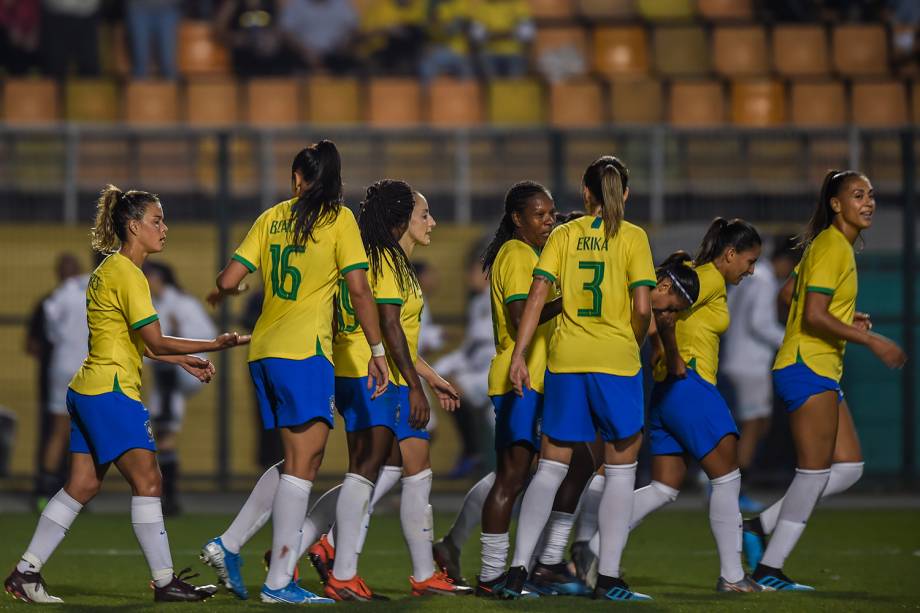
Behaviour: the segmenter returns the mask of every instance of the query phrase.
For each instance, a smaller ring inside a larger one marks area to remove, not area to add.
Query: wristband
[[[378,342],[380,343],[370,345],[372,357],[381,357],[385,356],[385,351],[383,342]]]

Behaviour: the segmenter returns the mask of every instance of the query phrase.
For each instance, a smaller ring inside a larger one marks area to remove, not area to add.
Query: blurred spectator
[[[78,74],[83,77],[94,77],[100,75],[99,46],[99,28],[101,20],[100,10],[101,0],[42,0],[42,35],[41,46],[44,56],[46,73],[62,80],[69,72],[71,60],[76,63]]]
[[[895,65],[903,69],[913,69],[916,74],[917,63],[920,58],[920,42],[917,35],[920,28],[920,3],[916,0],[889,0],[889,9],[892,32],[893,61]]]
[[[171,80],[177,78],[177,64],[178,28],[181,15],[181,5],[179,0],[126,0],[126,20],[132,56],[132,77],[144,79],[150,76],[150,64],[151,48],[155,46],[157,53],[157,62],[161,77]]]
[[[442,0],[435,5],[431,29],[431,37],[434,43],[427,52],[422,62],[420,72],[422,79],[427,82],[439,76],[446,75],[458,78],[469,78],[473,76],[474,70],[470,46],[470,29],[473,12],[473,3],[468,0]]]
[[[254,386],[249,386],[252,390],[253,408],[253,424],[258,437],[257,454],[257,462],[263,469],[267,469],[283,459],[283,450],[281,442],[279,429],[264,429]],[[241,319],[241,324],[251,332],[254,328],[260,314],[264,297],[262,290],[252,292],[246,300]]]
[[[280,27],[288,44],[298,59],[300,64],[311,71],[327,71],[334,74],[340,74],[354,70],[356,63],[351,50],[359,22],[358,15],[353,6],[351,0],[287,0],[280,14]]]
[[[293,59],[284,44],[284,36],[280,26],[279,19],[283,2],[279,0],[225,0],[218,12],[216,19],[216,27],[219,37],[231,50],[233,66],[236,74],[242,76],[279,75],[290,74],[294,65]]]
[[[720,371],[731,385],[734,399],[732,408],[740,428],[738,448],[739,466],[747,479],[760,442],[769,432],[773,403],[771,371],[776,352],[783,341],[784,327],[780,322],[778,307],[779,290],[791,274],[800,256],[793,238],[778,238],[770,260],[763,259],[756,264],[755,273],[729,292],[727,301],[732,324],[724,336]],[[763,507],[742,493],[742,512],[759,512]]]
[[[479,43],[482,68],[487,78],[511,78],[524,76],[528,72],[527,46],[535,37],[535,26],[526,0],[480,0],[475,7],[475,18],[473,30],[473,36]]]
[[[0,59],[2,67],[11,74],[20,75],[25,73],[31,67],[37,63],[40,33],[40,15],[41,9],[40,0],[0,0]]]
[[[418,75],[428,21],[428,0],[372,0],[363,16],[361,27],[363,38],[363,48],[369,63],[369,67],[372,73],[405,76]]]
[[[430,308],[426,308],[422,310],[421,323],[421,329],[418,350],[419,354],[428,354],[439,351],[444,346],[444,331],[442,326],[435,324],[432,318]],[[431,296],[437,292],[439,281],[437,270],[432,266],[424,262],[414,262],[413,265],[423,294],[427,303]]]

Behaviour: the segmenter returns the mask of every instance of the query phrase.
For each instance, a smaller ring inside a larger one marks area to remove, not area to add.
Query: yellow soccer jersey
[[[557,227],[550,236],[533,274],[560,283],[564,305],[550,342],[548,357],[548,369],[555,373],[593,372],[627,376],[635,375],[640,369],[639,349],[631,325],[631,290],[638,286],[656,287],[656,278],[649,241],[645,232],[639,227],[623,220],[616,236],[608,241],[605,237],[602,218],[586,216]]]
[[[89,330],[88,356],[70,383],[70,388],[81,394],[97,395],[114,391],[119,391],[133,399],[141,401],[142,359],[145,347],[139,331],[142,327],[156,321],[158,317],[153,306],[148,283],[142,271],[130,259],[117,252],[106,258],[92,274],[87,287],[87,322]]]
[[[473,0],[442,0],[435,10],[435,23],[433,29],[433,39],[442,44],[458,55],[464,55],[469,53],[469,44],[465,28],[459,28],[458,23],[472,19],[475,5]]]
[[[514,30],[520,22],[530,19],[530,9],[526,0],[482,0],[475,5],[475,14],[474,19],[486,29],[490,37],[502,36],[508,38],[497,38],[488,42],[487,47],[489,53],[507,55],[520,54],[524,52],[524,46],[522,42],[513,36]]]
[[[338,324],[338,332],[333,345],[336,376],[347,377],[367,377],[367,366],[371,356],[371,352],[356,316],[345,282],[341,279],[339,286],[337,318]],[[400,322],[407,342],[413,365],[417,359],[421,317],[424,304],[421,288],[415,283],[401,291],[393,267],[388,257],[384,257],[379,275],[370,275],[370,285],[377,304],[391,304],[400,306]],[[388,364],[391,382],[400,385],[407,385],[388,351]]]
[[[366,38],[364,45],[365,52],[372,53],[384,47],[386,43],[386,36],[374,32],[401,26],[415,26],[421,28],[426,28],[428,21],[428,0],[409,0],[405,2],[398,2],[394,0],[374,0],[367,9],[362,18],[360,27]]]
[[[299,360],[317,355],[332,356],[332,303],[339,276],[353,270],[368,267],[366,255],[354,215],[347,207],[341,206],[337,214],[322,225],[314,226],[313,238],[303,246],[291,245],[293,225],[291,210],[296,198],[278,204],[264,212],[255,222],[233,257],[253,272],[260,268],[265,289],[262,310],[253,332],[249,350],[249,361],[272,357]]]
[[[849,241],[836,227],[830,226],[818,234],[806,250],[794,273],[795,287],[784,339],[774,364],[775,371],[798,362],[803,362],[817,374],[839,381],[842,375],[844,354],[846,342],[841,339],[833,339],[819,336],[804,327],[805,292],[815,292],[830,295],[829,313],[842,322],[852,324],[854,317],[858,284],[854,251]]]
[[[538,261],[538,254],[530,245],[512,238],[500,248],[494,260],[490,275],[492,320],[495,340],[496,354],[491,363],[489,372],[488,395],[493,396],[508,393],[512,388],[509,378],[510,366],[517,330],[511,326],[508,305],[513,302],[526,300],[533,280],[533,271]],[[533,390],[543,394],[548,344],[555,326],[555,317],[539,326],[528,349],[527,362]],[[555,287],[547,296],[547,303],[557,297]]]

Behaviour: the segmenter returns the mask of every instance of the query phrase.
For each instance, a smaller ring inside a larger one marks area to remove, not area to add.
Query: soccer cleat
[[[624,580],[618,577],[610,577],[599,574],[596,586],[593,593],[593,598],[597,599],[617,601],[652,601],[651,597],[644,594],[632,591]]]
[[[190,574],[191,568],[185,568],[177,575],[174,574],[170,583],[163,587],[159,587],[153,584],[154,596],[154,602],[182,602],[203,601],[213,596],[218,591],[218,587],[214,585],[194,586],[186,581],[199,575],[196,573]]]
[[[48,593],[44,580],[39,572],[22,572],[15,568],[12,573],[7,577],[4,583],[5,591],[15,599],[28,603],[50,604],[63,603],[62,599]]]
[[[506,579],[506,572],[492,580],[486,580],[478,579],[475,591],[475,596],[485,598],[499,598],[499,595],[497,591],[504,583]]]
[[[239,553],[233,553],[225,548],[220,538],[220,536],[207,542],[203,547],[199,556],[201,561],[215,570],[219,580],[228,590],[242,600],[246,600],[248,596],[248,591],[245,586],[241,574],[242,558]]]
[[[590,568],[596,557],[591,550],[588,541],[580,541],[572,543],[571,550],[571,555],[575,570],[575,575],[581,582],[586,582]]]
[[[749,575],[745,574],[743,578],[736,582],[727,582],[724,578],[720,577],[717,582],[716,587],[716,591],[722,593],[738,592],[745,593],[760,592],[765,591],[764,587],[753,580]]]
[[[791,579],[783,573],[781,569],[777,569],[760,564],[756,568],[752,576],[753,580],[763,587],[764,591],[815,591],[814,587],[798,583]]]
[[[533,586],[541,595],[545,589],[549,595],[589,596],[592,592],[586,585],[570,572],[565,562],[553,565],[549,565],[541,563],[537,564],[531,574],[527,585]]]
[[[757,500],[750,497],[743,493],[739,495],[739,507],[742,514],[758,514],[765,510],[765,505]]]
[[[334,604],[335,600],[328,598],[319,596],[301,587],[297,582],[292,580],[286,587],[274,591],[263,584],[260,594],[260,598],[263,603],[306,604]]]
[[[467,595],[472,593],[472,589],[467,586],[457,586],[443,571],[437,571],[429,578],[423,581],[416,581],[411,575],[409,578],[413,596],[440,595],[452,596]]]
[[[525,598],[538,598],[539,594],[525,588],[527,572],[524,566],[511,567],[504,576],[504,581],[494,587],[493,590],[496,598],[511,600]]]
[[[753,570],[756,569],[766,549],[766,537],[759,517],[743,520],[742,548],[749,569]]]
[[[323,534],[320,539],[308,548],[307,552],[311,562],[318,573],[321,583],[326,584],[330,577],[334,565],[335,549],[329,542],[326,534]]]
[[[271,563],[271,558],[272,550],[267,548],[263,556],[263,564],[266,572],[270,569]],[[293,572],[292,579],[295,582],[299,582],[299,568],[297,564],[295,564]]]
[[[433,557],[436,564],[451,580],[456,586],[468,587],[468,583],[462,575],[460,564],[460,552],[453,544],[443,538],[433,543],[432,548]]]
[[[334,574],[330,573],[325,584],[324,592],[327,597],[337,601],[369,601],[373,600],[384,601],[389,601],[388,597],[373,593],[361,577],[357,575],[346,581],[342,581],[335,578]]]

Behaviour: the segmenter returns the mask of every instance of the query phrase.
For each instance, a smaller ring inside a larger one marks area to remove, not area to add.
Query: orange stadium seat
[[[186,89],[184,118],[190,124],[205,126],[217,126],[234,124],[239,120],[237,83],[234,79],[212,78],[191,81],[187,83]]]
[[[577,11],[579,15],[590,20],[615,19],[628,19],[637,16],[636,4],[636,0],[577,0]]]
[[[543,93],[539,82],[532,79],[498,79],[491,82],[488,89],[488,98],[487,105],[489,122],[493,124],[520,125],[542,124],[545,120]]]
[[[368,88],[368,121],[370,125],[377,127],[398,127],[418,125],[422,121],[421,100],[421,92],[418,80],[411,78],[375,78],[370,80]]]
[[[851,25],[847,24],[835,26],[833,32],[833,55],[835,68],[842,76],[884,75],[889,73],[887,39],[884,27],[880,25]]]
[[[32,124],[56,122],[59,118],[58,86],[53,79],[15,78],[8,78],[3,81],[3,121],[12,124]]]
[[[793,82],[791,92],[791,123],[796,126],[811,127],[831,127],[844,125],[847,120],[847,98],[843,82],[835,80],[809,82]]]
[[[828,74],[829,70],[828,43],[825,28],[820,25],[778,25],[773,29],[772,48],[773,63],[777,72],[781,75],[789,77],[808,76],[822,76]]]
[[[691,81],[674,81],[671,86],[668,117],[670,122],[675,126],[688,127],[703,127],[719,125],[725,123],[725,108],[723,88],[721,82],[709,80],[695,80]]]
[[[600,84],[595,81],[587,79],[582,79],[565,82],[554,83],[550,85],[550,124],[557,127],[573,128],[598,126],[605,122],[603,96]]]
[[[588,56],[588,39],[586,31],[582,28],[577,26],[544,27],[538,28],[532,49],[534,63],[538,62],[544,54],[551,53],[567,47],[572,49],[581,57],[587,60]]]
[[[709,73],[711,65],[709,41],[705,30],[698,26],[679,26],[677,27],[658,27],[654,29],[653,38],[653,55],[657,71],[665,76],[702,76]]]
[[[230,69],[230,56],[228,50],[216,40],[214,30],[210,22],[186,20],[180,23],[178,42],[178,69],[181,74],[190,76],[224,74],[228,73]]]
[[[574,8],[574,0],[527,0],[534,18],[540,20],[569,20],[573,18],[575,13]]]
[[[301,97],[301,85],[297,80],[289,78],[262,78],[250,80],[244,87],[246,104],[245,109],[246,118],[249,124],[257,126],[284,126],[295,125],[300,121],[301,113],[300,103]]]
[[[732,123],[736,125],[750,127],[765,127],[781,125],[786,121],[785,106],[786,102],[784,88],[781,82],[770,79],[759,79],[755,80],[742,80],[733,82],[731,86],[731,103]]]
[[[663,109],[662,86],[658,80],[649,78],[622,78],[611,81],[610,110],[610,115],[614,124],[653,124],[663,121]]]
[[[912,87],[911,97],[912,103],[911,116],[912,122],[916,125],[920,125],[920,83],[915,82]]]
[[[641,16],[648,20],[653,21],[682,20],[691,19],[694,15],[694,0],[637,0],[638,10]]]
[[[120,107],[118,91],[115,81],[103,79],[75,79],[67,82],[65,86],[65,118],[71,121],[90,122],[114,122],[120,119]]]
[[[729,77],[760,76],[765,75],[768,71],[767,42],[764,28],[757,26],[747,26],[737,27],[726,26],[715,28],[713,32],[712,50],[714,67],[717,73]]]
[[[890,80],[883,81],[854,82],[852,86],[852,121],[855,125],[869,127],[897,127],[909,123],[907,107],[906,90],[904,83],[900,81]]]
[[[482,104],[480,87],[478,82],[474,80],[461,80],[441,78],[433,81],[428,88],[427,117],[430,125],[441,127],[468,127],[479,125],[482,121]]]
[[[701,17],[707,20],[713,21],[726,20],[736,20],[751,21],[753,18],[753,13],[752,0],[697,0],[697,9]]]
[[[361,122],[363,118],[361,102],[361,94],[357,78],[314,77],[307,82],[307,117],[309,122],[321,124],[353,124]]]
[[[625,26],[621,27],[599,27],[594,31],[593,42],[593,66],[596,71],[606,77],[611,77],[625,75],[645,75],[648,71],[648,43],[645,29],[639,26]]]
[[[177,84],[173,81],[134,80],[127,82],[124,90],[123,107],[123,117],[128,124],[148,125],[169,124],[179,122],[179,96]]]

